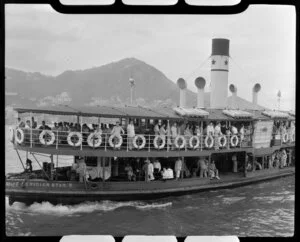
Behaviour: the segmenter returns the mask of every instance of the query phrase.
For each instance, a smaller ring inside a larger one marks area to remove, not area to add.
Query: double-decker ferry
[[[161,107],[155,108],[125,105],[121,106],[71,107],[67,105],[41,109],[33,108],[14,108],[18,115],[18,122],[11,130],[11,140],[25,172],[11,173],[6,175],[6,192],[10,204],[16,201],[28,203],[48,201],[54,204],[72,204],[87,201],[112,200],[130,200],[153,199],[208,190],[235,187],[285,176],[294,175],[295,129],[295,113],[270,110],[264,108],[257,104],[260,83],[254,86],[252,103],[239,98],[237,94],[237,89],[233,84],[228,87],[229,39],[213,39],[211,61],[211,89],[209,105],[205,104],[204,95],[205,79],[200,77],[195,80],[195,84],[198,89],[196,107],[187,107],[185,99],[187,84],[181,77],[177,82],[180,92],[180,101],[178,106],[174,108]],[[61,156],[71,156],[73,161],[68,167],[59,165]],[[48,124],[43,120],[44,115],[50,116],[56,123]],[[32,162],[36,162],[41,169],[32,170]],[[26,160],[22,160],[19,151],[26,152]],[[47,156],[48,161],[41,163],[38,158]],[[232,96],[228,98],[228,90],[232,92]],[[38,125],[36,120],[43,121]]]

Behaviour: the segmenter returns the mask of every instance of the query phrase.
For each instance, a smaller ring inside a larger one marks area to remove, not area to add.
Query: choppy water
[[[292,236],[294,232],[294,199],[295,183],[294,176],[271,181],[233,189],[206,192],[178,197],[171,197],[154,201],[114,202],[110,201],[90,202],[70,206],[62,205],[53,205],[49,202],[35,203],[29,206],[17,202],[10,206],[6,197],[6,232],[8,236],[18,235],[23,236],[36,236],[43,235],[47,236],[77,234],[111,234],[115,236],[123,236],[127,234],[173,234],[177,236],[196,235],[227,235],[250,236]],[[21,171],[22,167],[10,143],[6,141],[6,173]],[[66,157],[60,164],[69,163],[70,158]]]

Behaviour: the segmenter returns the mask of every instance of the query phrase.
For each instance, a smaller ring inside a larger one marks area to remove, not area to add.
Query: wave
[[[126,207],[132,207],[140,210],[157,209],[163,209],[167,207],[172,206],[172,202],[160,203],[148,203],[139,201],[119,202],[108,201],[94,202],[86,202],[76,205],[60,205],[62,204],[54,205],[49,202],[35,203],[27,206],[23,203],[17,202],[10,206],[8,204],[8,198],[6,198],[6,210],[9,212],[18,211],[25,212],[31,214],[43,214],[60,216],[64,216],[68,215],[69,216],[82,213],[91,213],[100,211],[103,212],[107,212],[112,211],[119,208]]]

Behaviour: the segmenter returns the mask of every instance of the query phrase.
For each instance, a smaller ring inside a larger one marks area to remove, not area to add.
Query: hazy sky
[[[33,72],[37,71],[45,74],[56,75],[68,70],[85,69],[105,64],[128,57],[135,57],[155,67],[161,71],[174,82],[181,76],[188,81],[188,88],[195,92],[194,81],[195,77],[202,76],[207,80],[206,90],[209,91],[210,75],[210,63],[208,59],[211,53],[211,39],[217,37],[230,38],[230,61],[229,84],[234,83],[238,89],[238,95],[251,101],[252,86],[257,82],[261,83],[262,88],[258,100],[259,104],[272,108],[277,108],[277,91],[282,90],[281,107],[288,110],[295,108],[295,27],[296,16],[294,6],[275,6],[261,5],[250,7],[243,13],[236,15],[221,16],[211,15],[66,15],[55,12],[49,5],[14,5],[10,4],[5,6],[6,48],[6,66]]]

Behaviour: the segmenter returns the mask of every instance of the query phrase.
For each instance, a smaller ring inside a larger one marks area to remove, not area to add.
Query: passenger
[[[241,125],[240,132],[239,130],[241,142],[244,140],[245,131],[244,126],[242,123]]]
[[[232,157],[232,162],[233,166],[232,171],[233,173],[237,173],[238,171],[238,166],[237,157],[235,153]]]
[[[131,150],[133,149],[133,141],[135,134],[135,130],[134,125],[132,120],[130,120],[128,125],[127,128],[127,135],[128,149]]]
[[[156,159],[153,163],[154,170],[154,174],[160,173],[161,169],[161,165],[158,159]]]
[[[259,170],[262,170],[262,165],[256,160],[258,159],[254,159],[254,170],[256,170],[257,166]]]
[[[153,165],[148,158],[145,161],[145,163],[143,167],[143,170],[145,174],[145,181],[148,181],[146,182],[153,180],[154,180],[154,178],[153,174],[154,170]]]
[[[25,123],[20,119],[22,118],[18,118],[18,122],[17,127],[21,128],[25,128]]]
[[[280,162],[280,168],[286,167],[287,163],[287,154],[284,148],[281,152],[280,159],[281,157]]]
[[[201,129],[200,129],[199,125],[196,125],[195,129],[194,134],[199,137],[202,135]]]
[[[191,125],[187,124],[185,129],[184,134],[186,141],[187,144],[189,144],[189,140],[192,136],[192,132],[191,131],[190,126]]]
[[[272,156],[269,156],[268,159],[268,169],[272,169],[273,167],[273,163]]]
[[[166,168],[163,168],[162,173],[162,178],[163,180],[174,179],[174,175],[173,171],[169,166],[166,170]]]
[[[184,135],[184,132],[186,128],[186,122],[183,122],[179,127],[178,131],[178,135]]]
[[[26,165],[25,172],[30,173],[31,173],[33,169],[32,166],[32,161],[29,159],[26,160]]]
[[[210,122],[209,125],[208,125],[206,130],[207,134],[207,135],[211,135],[214,136],[214,127],[212,122]]]
[[[218,169],[216,168],[214,160],[212,160],[210,164],[208,166],[209,175],[210,179],[211,179],[215,178],[219,180],[220,179],[219,176]]]
[[[238,133],[238,132],[237,128],[233,125],[231,125],[231,132],[233,135],[237,135]]]
[[[215,149],[217,149],[218,151],[219,147],[219,143],[218,139],[222,134],[221,130],[221,126],[220,122],[217,122],[216,126],[215,127],[214,132],[215,138],[214,136],[215,142],[214,141],[215,145]]]
[[[205,159],[202,157],[200,157],[199,161],[198,159],[198,163],[197,166],[198,164],[197,170],[201,169],[200,170],[200,178],[207,177],[207,168],[208,168],[206,164]]]
[[[182,161],[178,156],[178,158],[175,163],[175,167],[174,169],[176,177],[176,179],[177,181],[179,177],[180,178],[181,173],[182,169]]]
[[[172,149],[173,151],[175,147],[174,143],[175,139],[176,138],[178,134],[177,129],[177,124],[175,121],[172,125],[171,130],[172,144]]]
[[[125,134],[125,132],[121,126],[120,127],[120,123],[121,122],[117,121],[115,126],[113,128],[111,132],[111,135],[116,135],[114,136],[120,137],[120,136]]]
[[[171,130],[171,129],[169,121],[167,124],[166,132],[167,130],[166,134],[167,132],[167,143],[168,147],[171,146],[172,146]]]
[[[158,121],[155,122],[154,131],[154,135],[157,136],[159,135],[160,130],[159,126]]]
[[[32,117],[32,128],[35,129],[37,128],[37,123],[34,119],[34,117]]]
[[[81,184],[84,180],[85,178],[86,180],[86,172],[87,174],[86,168],[86,164],[83,158],[82,157],[78,157],[77,163],[78,165],[78,167],[76,171],[79,175],[79,182],[81,182]]]
[[[165,123],[162,123],[161,128],[159,130],[159,134],[162,138],[162,139],[166,140],[166,136],[167,132],[165,128],[166,128],[166,127]]]
[[[42,124],[39,128],[39,130],[51,130],[51,128],[47,125],[46,125],[45,121],[42,121]]]
[[[221,132],[222,134],[226,134],[226,129],[227,131],[226,126],[226,125],[224,122],[221,126]]]
[[[27,120],[25,125],[25,129],[31,129],[31,124],[30,120]]]
[[[134,181],[136,180],[136,176],[133,172],[133,171],[132,167],[128,164],[130,163],[127,163],[125,169],[125,170],[127,173],[127,177],[129,181]]]
[[[251,170],[252,172],[252,168],[253,169],[250,161],[247,162],[246,170],[250,172]]]

